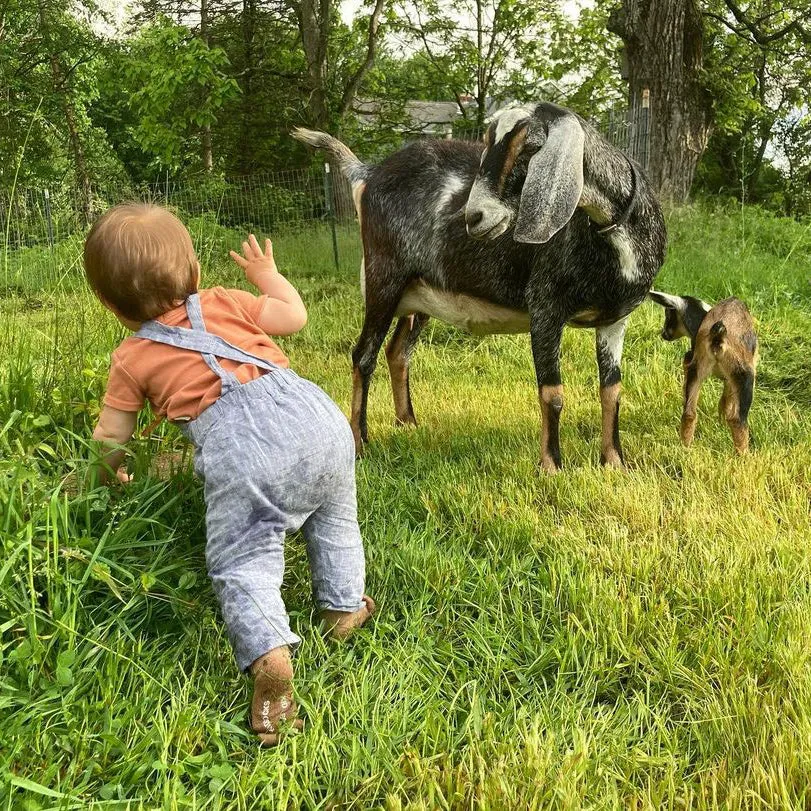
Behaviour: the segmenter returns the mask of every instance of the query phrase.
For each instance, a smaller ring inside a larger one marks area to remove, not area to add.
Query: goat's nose
[[[465,211],[465,219],[468,230],[475,227],[480,224],[483,219],[484,214],[480,209],[471,211],[468,207]]]

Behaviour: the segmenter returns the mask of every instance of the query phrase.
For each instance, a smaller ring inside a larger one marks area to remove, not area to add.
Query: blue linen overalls
[[[173,327],[155,321],[145,322],[135,336],[200,353],[208,367],[222,380],[222,396],[195,419],[177,424],[195,447],[194,470],[203,479],[206,508],[206,563],[240,669],[244,670],[269,650],[284,645],[296,646],[301,639],[291,631],[280,591],[284,570],[284,541],[287,533],[301,529],[306,540],[315,600],[319,608],[353,612],[361,608],[365,577],[365,557],[357,519],[354,442],[349,424],[340,409],[319,387],[292,372],[242,350],[206,330],[197,293],[185,301],[191,328]],[[267,372],[245,385],[219,365],[218,357],[255,365]]]

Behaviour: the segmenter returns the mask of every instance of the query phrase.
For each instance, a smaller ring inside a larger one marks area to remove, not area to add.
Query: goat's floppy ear
[[[687,303],[683,297],[668,294],[653,290],[650,290],[648,295],[651,300],[666,308],[673,309],[681,312],[685,312]]]
[[[547,139],[541,150],[530,159],[527,175],[522,192],[514,234],[514,239],[519,242],[530,243],[545,243],[568,223],[575,211],[583,191],[583,166],[584,134],[580,124],[575,116],[567,113],[549,122]]]

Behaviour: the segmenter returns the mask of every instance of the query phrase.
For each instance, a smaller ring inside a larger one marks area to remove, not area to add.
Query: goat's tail
[[[340,170],[353,186],[357,183],[362,182],[368,177],[369,167],[365,164],[343,143],[327,133],[320,131],[315,131],[303,128],[295,128],[291,133],[292,137],[315,148],[323,149],[334,158]]]
[[[710,339],[710,346],[713,354],[717,355],[723,353],[727,333],[727,329],[723,322],[719,320],[714,323],[710,329],[709,333]]]

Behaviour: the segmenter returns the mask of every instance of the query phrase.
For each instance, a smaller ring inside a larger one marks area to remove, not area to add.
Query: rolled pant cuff
[[[366,603],[361,599],[357,604],[337,604],[333,602],[323,601],[318,601],[317,604],[319,611],[324,610],[337,611],[349,613],[353,613],[365,607]]]
[[[290,631],[288,636],[277,634],[268,635],[259,639],[251,640],[250,645],[243,645],[235,646],[235,653],[239,670],[246,673],[252,664],[271,650],[287,645],[293,651],[298,647],[302,639]]]

